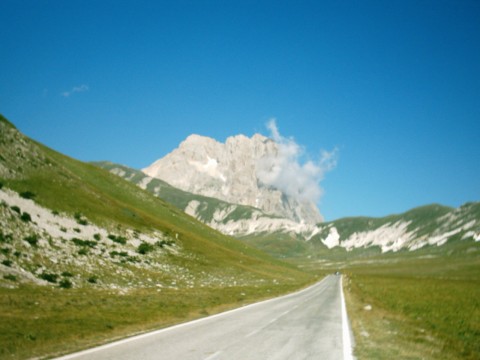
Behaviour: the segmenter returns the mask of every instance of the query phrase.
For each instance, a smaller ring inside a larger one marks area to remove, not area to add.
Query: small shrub
[[[17,251],[15,251],[13,255],[18,258],[19,257],[21,256],[21,252]]]
[[[72,288],[73,285],[71,281],[67,279],[62,279],[59,284],[59,287],[62,288],[67,289]]]
[[[8,275],[4,275],[3,278],[7,280],[13,281],[17,281],[17,277],[11,274],[6,274]]]
[[[112,251],[111,253],[110,251],[110,256],[113,257],[117,256],[126,257],[128,256],[128,252],[122,251],[120,252],[116,251]]]
[[[73,230],[78,233],[81,233],[81,229],[77,228],[74,228]]]
[[[74,215],[74,217],[76,220],[78,224],[83,225],[88,225],[88,221],[85,219],[81,213],[76,212]]]
[[[0,182],[0,189],[2,189],[4,184],[2,183],[4,182]]]
[[[2,261],[2,264],[8,267],[11,267],[12,263],[12,261],[8,259],[6,259]]]
[[[15,206],[11,206],[11,209],[19,214],[21,213],[21,209],[17,206],[13,205]]]
[[[42,279],[52,283],[56,283],[58,278],[58,275],[53,273],[43,273],[38,276]]]
[[[79,250],[78,253],[80,255],[88,255],[88,250],[85,248],[83,248]]]
[[[161,248],[165,247],[166,246],[170,246],[174,244],[174,241],[170,241],[162,240],[160,241],[158,241],[154,244],[157,246]]]
[[[63,271],[61,275],[64,277],[72,277],[75,276],[71,273],[67,271]]]
[[[4,255],[8,255],[11,251],[11,249],[7,248],[2,248],[1,250],[0,248],[0,252],[4,254]]]
[[[28,242],[31,246],[37,246],[38,242],[38,236],[35,234],[28,236],[24,238],[24,241]]]
[[[59,211],[55,210],[52,210],[52,214],[55,216],[58,216],[59,215]]]
[[[28,212],[23,212],[21,216],[21,220],[24,222],[30,222],[32,220],[30,214],[26,213]]]
[[[60,226],[60,231],[65,232],[67,232],[67,229],[66,228],[62,226],[61,228]]]
[[[34,193],[30,191],[24,191],[19,194],[20,196],[21,197],[25,199],[32,199],[36,196],[35,193]]]
[[[74,244],[78,246],[87,247],[91,247],[91,248],[95,247],[97,243],[94,241],[78,239],[79,238],[73,238],[71,239]]]
[[[148,254],[146,253],[153,251],[154,247],[151,244],[143,242],[143,243],[140,244],[137,249],[137,252],[144,255],[144,254]]]
[[[98,233],[94,234],[93,236],[96,241],[100,241],[101,239],[101,235]]]
[[[122,244],[125,245],[127,241],[128,240],[124,237],[120,236],[116,236],[112,234],[109,234],[108,237],[111,240],[116,243]]]
[[[88,282],[93,284],[97,283],[98,278],[96,276],[92,276],[87,279]]]
[[[127,256],[127,261],[128,261],[132,263],[136,263],[140,262],[140,259],[138,257],[134,256],[129,256],[128,258]]]
[[[11,243],[13,239],[13,235],[11,234],[4,234],[0,229],[0,243]]]

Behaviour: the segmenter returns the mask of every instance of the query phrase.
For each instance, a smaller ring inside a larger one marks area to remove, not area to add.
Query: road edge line
[[[341,302],[342,322],[342,326],[343,360],[354,360],[352,353],[352,343],[350,335],[350,329],[346,307],[343,289],[343,276],[342,274],[340,281]]]

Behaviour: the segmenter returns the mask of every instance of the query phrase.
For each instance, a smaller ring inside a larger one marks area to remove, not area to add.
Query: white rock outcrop
[[[277,189],[262,183],[257,175],[259,163],[263,158],[275,156],[278,152],[278,145],[272,140],[264,136],[257,134],[250,138],[240,135],[227,138],[226,143],[221,143],[213,139],[198,135],[192,135],[182,142],[179,147],[164,157],[156,161],[142,171],[149,176],[159,178],[180,189],[196,194],[217,198],[231,203],[252,206],[257,208],[268,214],[283,217],[299,223],[315,224],[324,221],[316,206],[312,201],[300,200],[288,195]]]

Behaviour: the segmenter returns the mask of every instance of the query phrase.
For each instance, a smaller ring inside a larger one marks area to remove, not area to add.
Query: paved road
[[[182,360],[248,360],[315,359],[328,360],[351,359],[350,339],[346,320],[341,289],[341,276],[331,275],[306,290],[199,320],[146,334],[60,358],[64,360],[68,359],[157,360],[163,359]]]

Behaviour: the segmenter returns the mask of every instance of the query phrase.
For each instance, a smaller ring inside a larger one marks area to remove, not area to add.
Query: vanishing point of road
[[[315,359],[328,360],[353,359],[350,334],[341,284],[342,276],[331,275],[314,285],[301,291],[205,318],[148,333],[62,357],[58,359],[97,360],[165,360],[288,360]]]

